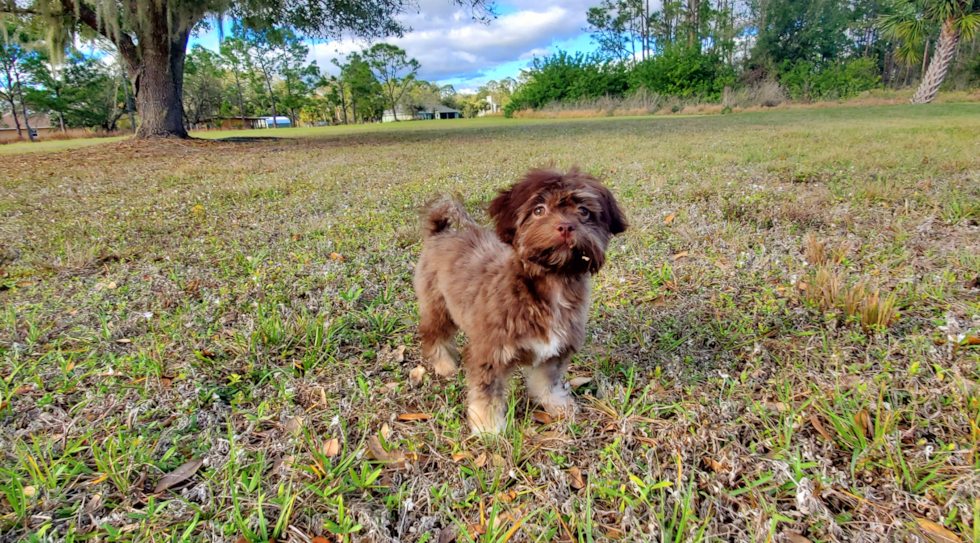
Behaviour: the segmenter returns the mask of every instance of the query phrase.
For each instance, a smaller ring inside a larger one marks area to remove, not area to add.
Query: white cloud
[[[597,4],[599,0],[553,0],[516,2],[510,3],[515,10],[485,24],[472,20],[468,13],[447,0],[420,0],[418,11],[401,16],[402,22],[413,30],[402,37],[385,40],[401,47],[421,64],[420,77],[430,80],[453,78],[475,79],[499,65],[546,54],[554,42],[567,40],[581,35],[589,5]],[[316,44],[311,49],[311,57],[323,68],[332,67],[329,59],[364,48],[366,44],[344,41]]]

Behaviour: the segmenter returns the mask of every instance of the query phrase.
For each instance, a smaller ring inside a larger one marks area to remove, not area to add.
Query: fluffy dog
[[[490,205],[489,214],[495,220],[496,233],[477,224],[459,201],[444,197],[432,203],[422,217],[427,232],[415,274],[423,355],[431,361],[437,374],[446,378],[458,371],[455,335],[460,328],[470,340],[463,361],[468,384],[468,417],[474,433],[497,433],[505,429],[507,387],[513,370],[524,367],[529,392],[551,415],[574,412],[574,402],[561,382],[571,358],[583,345],[589,303],[590,277],[602,268],[609,239],[627,229],[627,222],[610,191],[594,177],[574,167],[566,173],[544,169],[531,170],[520,182],[500,192]]]

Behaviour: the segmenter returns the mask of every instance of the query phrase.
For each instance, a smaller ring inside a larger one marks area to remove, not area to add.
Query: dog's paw
[[[437,349],[432,358],[433,368],[436,374],[444,378],[454,377],[458,372],[458,367],[454,358],[446,347],[442,347]]]
[[[499,409],[495,409],[489,405],[479,403],[475,403],[468,406],[468,413],[471,430],[474,435],[495,435],[503,433],[506,428],[506,419],[504,413]]]
[[[548,396],[540,400],[541,405],[550,416],[557,417],[570,417],[577,413],[578,408],[574,398],[569,395],[565,389],[556,387]]]

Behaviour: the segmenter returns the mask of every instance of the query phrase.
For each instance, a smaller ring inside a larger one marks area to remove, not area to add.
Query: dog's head
[[[499,196],[491,202],[489,213],[496,221],[496,233],[502,241],[513,246],[522,259],[554,272],[570,274],[597,273],[603,265],[608,242],[613,236],[626,230],[627,223],[611,192],[594,177],[575,168],[565,173],[543,169],[531,170],[522,181],[500,192]]]

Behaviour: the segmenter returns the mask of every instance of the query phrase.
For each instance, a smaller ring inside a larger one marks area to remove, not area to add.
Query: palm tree
[[[941,24],[941,32],[920,85],[910,103],[923,104],[934,100],[946,75],[960,38],[971,39],[980,26],[980,0],[895,0],[893,13],[882,17],[880,25],[884,34],[889,37],[903,42],[898,52],[898,57],[910,64],[917,55],[916,49],[926,36],[930,24]]]

